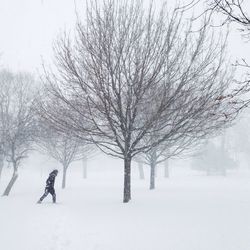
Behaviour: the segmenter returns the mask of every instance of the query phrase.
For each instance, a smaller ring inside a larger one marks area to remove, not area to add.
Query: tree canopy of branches
[[[32,77],[28,74],[20,73],[15,74],[7,71],[0,71],[0,122],[3,150],[6,160],[12,163],[13,169],[13,175],[8,185],[5,190],[3,195],[8,195],[18,176],[18,169],[23,159],[27,157],[29,152],[32,148],[32,144],[36,130],[35,127],[34,116],[32,108],[34,104],[34,91],[32,91],[34,82]]]
[[[248,12],[247,14],[245,3],[248,1],[240,0],[208,0],[209,5],[210,9],[208,10],[216,11],[221,13],[225,16],[225,20],[222,24],[229,22],[236,22],[234,23],[240,24],[240,30],[243,34],[249,38],[250,32],[250,18]]]
[[[241,0],[208,0],[208,7],[206,11],[210,11],[211,13],[216,12],[222,14],[225,18],[221,25],[223,25],[227,23],[235,23],[237,24],[242,35],[245,39],[250,40],[250,21],[249,12],[250,10],[248,5],[247,7],[247,1]],[[244,67],[248,70],[250,66],[247,61],[246,61],[243,57],[241,61],[236,60],[236,66],[239,66]],[[249,81],[249,73],[247,72],[247,81]]]
[[[250,25],[249,8],[248,1],[240,0],[207,0],[208,4],[208,7],[205,12],[210,12],[211,14],[216,13],[216,12],[221,14],[225,17],[221,24],[220,25],[224,26],[222,25],[229,23],[234,23],[238,26],[241,33],[243,37],[244,38],[248,40],[250,39]],[[243,83],[250,83],[249,79],[250,75],[248,71],[250,67],[249,63],[244,59],[246,58],[242,58],[240,61],[236,60],[235,66],[240,66],[242,71],[242,69],[246,69],[246,72],[242,73],[242,75],[245,75],[245,79]]]
[[[123,202],[128,202],[131,198],[131,160],[139,153],[146,152],[167,140],[173,143],[179,138],[191,136],[198,138],[205,136],[224,126],[235,118],[238,108],[242,104],[238,98],[241,93],[233,88],[231,75],[225,70],[224,57],[224,50],[225,44],[220,39],[216,40],[212,35],[205,20],[197,31],[193,31],[191,18],[188,22],[179,7],[169,12],[163,4],[159,10],[152,5],[146,11],[143,7],[143,1],[128,1],[105,0],[101,3],[97,2],[89,4],[86,11],[86,17],[83,21],[79,16],[76,26],[74,39],[64,33],[55,46],[56,71],[46,70],[47,91],[43,102],[39,108],[43,118],[60,131],[93,142],[105,153],[123,159],[124,163],[124,185]]]

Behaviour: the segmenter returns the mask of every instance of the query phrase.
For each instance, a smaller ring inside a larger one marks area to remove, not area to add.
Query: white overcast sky
[[[2,58],[0,60],[2,66],[17,70],[26,70],[34,72],[41,66],[41,60],[42,56],[46,61],[51,55],[51,47],[53,41],[61,30],[72,27],[75,21],[75,15],[74,0],[0,0],[0,50],[2,54]]]
[[[65,29],[70,29],[74,24],[76,19],[75,10],[75,2],[78,9],[83,9],[85,4],[85,0],[4,0],[0,0],[0,53],[1,51],[0,65],[16,71],[17,70],[23,70],[35,73],[41,68],[42,57],[47,62],[49,62],[52,55],[52,44],[59,32]],[[237,31],[233,30],[230,35],[229,44],[229,49],[233,58],[239,57],[237,58],[245,57],[246,59],[250,59],[249,53],[250,49],[250,43],[243,42],[240,35]],[[162,0],[155,0],[156,4]],[[167,0],[171,3],[176,0]]]

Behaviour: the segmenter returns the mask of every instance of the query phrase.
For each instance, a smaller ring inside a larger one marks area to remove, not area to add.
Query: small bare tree
[[[187,135],[197,127],[206,135],[224,126],[234,119],[241,104],[238,98],[243,89],[236,91],[232,85],[232,80],[224,66],[224,44],[216,41],[209,29],[206,20],[197,32],[193,32],[191,20],[183,19],[183,14],[178,7],[171,12],[166,9],[164,4],[158,12],[152,4],[148,10],[144,10],[142,1],[134,1],[130,2],[114,0],[104,0],[101,4],[97,3],[88,5],[86,13],[86,20],[81,21],[79,17],[76,27],[76,35],[73,39],[64,34],[55,47],[56,65],[57,71],[53,72],[45,71],[48,84],[46,96],[46,102],[42,103],[40,109],[43,116],[51,125],[64,133],[70,133],[77,137],[94,143],[105,153],[123,159],[124,163],[124,189],[123,202],[128,202],[131,198],[131,161],[137,154],[148,151],[170,138],[172,142],[183,135]],[[151,134],[158,134],[153,140],[149,139]]]
[[[166,161],[170,156],[169,157],[166,153],[167,149],[162,149],[164,148],[159,145],[157,145],[157,146],[153,148],[146,152],[139,155],[139,161],[140,163],[150,167],[150,187],[149,185],[150,190],[155,189],[155,185],[156,169],[158,166],[160,164]]]
[[[97,153],[96,148],[95,146],[88,143],[84,143],[86,144],[82,145],[82,149],[81,147],[82,153],[83,158],[82,156],[83,175],[83,178],[86,179],[87,179],[88,173],[88,161],[95,156],[96,156]]]
[[[0,180],[1,178],[2,172],[4,165],[4,147],[5,143],[4,142],[5,138],[4,127],[1,121],[0,123]]]
[[[68,135],[62,134],[48,127],[43,127],[45,126],[41,124],[40,129],[40,135],[36,140],[39,150],[39,151],[48,155],[57,161],[62,165],[63,169],[62,187],[63,189],[66,187],[66,183],[67,171],[71,163],[75,161],[79,160],[83,158],[82,147],[81,143]]]
[[[145,179],[144,168],[143,167],[143,163],[141,161],[137,161],[139,173],[140,179]]]
[[[164,176],[165,178],[169,178],[170,174],[169,161],[168,159],[165,159],[164,164]]]
[[[8,196],[14,184],[18,177],[18,169],[23,159],[27,157],[29,152],[32,148],[33,139],[36,132],[36,126],[34,120],[34,116],[32,108],[34,104],[34,98],[35,92],[33,91],[34,80],[30,75],[22,73],[15,74],[5,71],[1,71],[0,74],[0,114],[1,118],[0,120],[2,132],[4,139],[3,148],[6,161],[12,163],[13,171],[12,177],[3,194]]]
[[[186,133],[182,131],[179,133],[177,129],[177,131],[173,131],[165,141],[153,147],[149,150],[138,155],[138,160],[144,164],[150,167],[150,190],[155,189],[155,184],[156,170],[159,165],[163,163],[164,165],[164,174],[167,179],[169,176],[169,172],[168,159],[172,158],[177,157],[184,154],[186,155],[190,154],[195,150],[198,143],[201,143],[203,138],[207,136],[208,131],[203,123],[201,128],[197,123],[196,126],[192,127],[190,125],[188,133],[186,130]],[[158,135],[155,133],[150,136],[150,140],[157,140]],[[173,121],[173,128],[175,119],[169,114],[169,118]],[[164,133],[170,133],[167,129]]]
[[[4,157],[3,150],[2,152],[0,148],[0,180],[1,178],[2,172],[4,165]]]

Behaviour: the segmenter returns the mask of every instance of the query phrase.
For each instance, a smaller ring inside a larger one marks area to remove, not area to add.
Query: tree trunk
[[[150,190],[156,189],[155,188],[155,182],[156,172],[157,160],[157,156],[156,151],[154,148],[152,152],[151,150],[150,159]]]
[[[155,171],[156,165],[154,161],[152,161],[150,165],[150,190],[156,189],[155,188]]]
[[[14,169],[12,177],[3,194],[3,196],[8,196],[12,188],[18,177],[17,167],[16,167],[14,163],[13,163],[14,165]]]
[[[11,168],[11,162],[8,162],[7,167],[7,168]]]
[[[62,188],[65,189],[66,185],[66,178],[68,166],[63,166],[63,175],[62,184]]]
[[[222,136],[221,145],[221,150],[222,156],[225,156],[226,154],[226,147],[225,149],[226,145],[225,136],[225,131]],[[221,166],[221,174],[224,176],[226,176],[226,167],[223,163]]]
[[[225,166],[223,165],[221,170],[221,174],[224,176],[228,175],[227,174],[227,172]]]
[[[123,203],[128,203],[131,199],[131,157],[129,157],[127,156],[124,160],[124,188],[123,199]]]
[[[84,157],[82,161],[83,163],[83,178],[86,179],[87,177],[87,157]]]
[[[144,171],[143,167],[143,163],[142,162],[138,162],[138,166],[140,179],[145,179]]]
[[[0,180],[1,178],[2,172],[4,165],[4,160],[3,156],[0,156]]]
[[[164,176],[165,178],[169,178],[169,163],[167,158],[164,162]]]
[[[156,163],[154,171],[155,178],[157,178],[158,170],[158,165]]]
[[[211,172],[209,167],[207,167],[206,171],[206,175],[209,176],[211,175]]]

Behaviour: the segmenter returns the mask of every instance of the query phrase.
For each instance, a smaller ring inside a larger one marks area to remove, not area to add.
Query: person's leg
[[[41,203],[46,196],[47,196],[49,192],[48,189],[45,189],[45,191],[41,198],[39,199],[38,203]]]
[[[56,195],[55,190],[53,187],[50,191],[51,196],[52,194],[53,203],[56,203]]]

